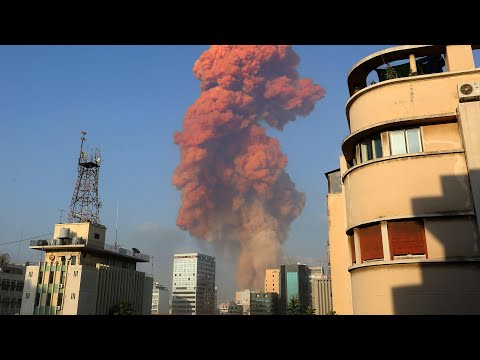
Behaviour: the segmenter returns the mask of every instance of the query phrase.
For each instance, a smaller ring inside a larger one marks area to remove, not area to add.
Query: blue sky
[[[193,63],[209,46],[0,46],[0,244],[52,232],[54,224],[59,221],[59,209],[68,210],[75,183],[81,130],[87,131],[87,146],[101,146],[103,161],[100,173],[101,222],[107,227],[107,242],[114,243],[116,206],[119,202],[118,242],[128,248],[135,247],[155,257],[153,263],[141,267],[170,289],[173,253],[184,251],[202,251],[218,257],[208,243],[195,241],[175,226],[181,195],[171,184],[172,174],[179,161],[179,149],[173,142],[173,131],[181,130],[184,114],[200,93],[199,82],[192,74]],[[292,225],[285,249],[292,261],[303,261],[310,265],[325,265],[328,230],[326,210],[327,183],[324,173],[339,167],[340,143],[349,134],[344,110],[348,97],[346,76],[353,64],[369,54],[387,47],[383,45],[303,45],[292,46],[300,57],[299,73],[326,89],[326,94],[309,116],[288,124],[282,132],[270,129],[267,133],[278,138],[282,149],[289,159],[287,170],[298,189],[306,194],[307,202],[302,214]],[[234,269],[229,260],[217,258],[217,279],[220,300],[235,296]],[[42,253],[27,249],[29,241],[20,244],[0,245],[0,253],[8,252],[14,262],[37,261]]]

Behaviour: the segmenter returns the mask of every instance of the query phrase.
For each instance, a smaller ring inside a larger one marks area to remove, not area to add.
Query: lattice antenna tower
[[[80,154],[78,162],[78,175],[76,184],[69,209],[67,223],[73,223],[90,222],[100,224],[99,213],[101,206],[99,199],[98,191],[100,162],[100,149],[96,148],[89,153],[88,148],[85,152],[83,148],[86,132],[81,131],[81,141]]]

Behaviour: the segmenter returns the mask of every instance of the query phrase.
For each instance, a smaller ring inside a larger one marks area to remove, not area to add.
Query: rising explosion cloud
[[[240,289],[263,290],[265,269],[278,267],[278,260],[291,223],[302,212],[306,199],[304,194],[296,190],[295,185],[286,172],[287,156],[281,152],[278,140],[266,135],[265,124],[280,130],[298,116],[307,116],[314,108],[314,103],[324,96],[325,90],[308,79],[299,77],[297,69],[300,59],[290,46],[280,45],[262,46],[212,46],[200,56],[194,65],[193,73],[201,82],[201,95],[186,111],[182,131],[174,133],[174,141],[180,148],[180,163],[173,174],[173,183],[182,193],[182,202],[177,219],[177,227],[186,230],[195,238],[206,240],[225,250],[234,251],[237,256],[237,284]]]

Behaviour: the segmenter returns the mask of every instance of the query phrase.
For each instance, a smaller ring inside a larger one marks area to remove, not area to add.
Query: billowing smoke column
[[[299,57],[290,46],[212,46],[199,57],[192,70],[201,83],[201,95],[186,112],[182,131],[174,133],[174,141],[180,148],[180,163],[174,172],[173,183],[182,193],[182,204],[178,212],[177,226],[197,238],[209,240],[221,248],[238,253],[237,274],[237,284],[240,288],[263,289],[265,268],[278,267],[278,259],[291,222],[299,216],[305,204],[305,195],[295,189],[295,185],[285,171],[288,159],[281,151],[277,140],[266,135],[263,125],[267,124],[281,131],[288,121],[294,121],[297,116],[307,116],[314,108],[315,102],[322,98],[326,91],[308,79],[299,79],[297,68]]]

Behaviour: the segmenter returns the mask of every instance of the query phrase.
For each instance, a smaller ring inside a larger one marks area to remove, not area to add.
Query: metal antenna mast
[[[83,150],[83,146],[85,139],[86,132],[81,131],[81,141],[80,154],[78,162],[78,175],[76,184],[72,198],[68,215],[67,223],[88,222],[100,224],[99,211],[101,205],[98,193],[98,185],[100,162],[101,161],[99,148],[94,149],[90,154]]]

